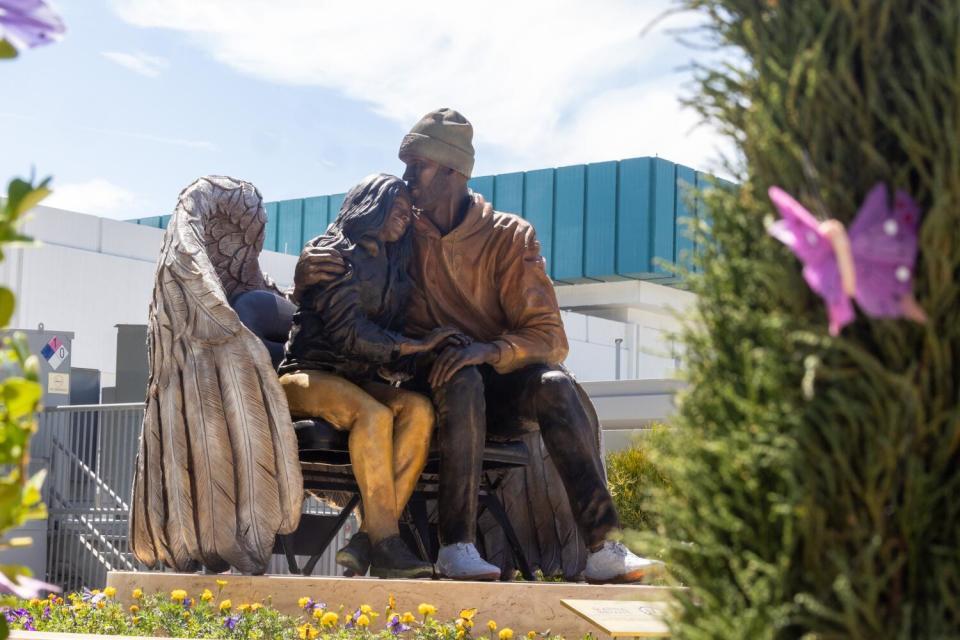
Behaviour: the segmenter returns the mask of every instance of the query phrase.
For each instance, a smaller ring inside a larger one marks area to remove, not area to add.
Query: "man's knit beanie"
[[[441,108],[427,114],[416,123],[408,134],[403,138],[398,155],[402,161],[413,154],[435,161],[441,165],[455,170],[469,178],[474,165],[474,149],[472,143],[473,129],[469,121],[461,114],[453,109]]]

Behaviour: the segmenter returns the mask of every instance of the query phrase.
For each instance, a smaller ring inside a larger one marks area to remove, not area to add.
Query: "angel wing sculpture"
[[[300,519],[303,489],[295,437],[286,400],[264,344],[243,325],[228,301],[241,293],[257,290],[280,291],[258,266],[266,219],[259,191],[248,182],[220,176],[199,178],[183,190],[164,237],[149,314],[148,347],[150,366],[143,431],[137,460],[131,514],[131,546],[136,557],[147,566],[165,565],[180,571],[194,571],[201,565],[218,572],[233,567],[246,574],[263,573],[272,553],[275,535],[294,532]]]

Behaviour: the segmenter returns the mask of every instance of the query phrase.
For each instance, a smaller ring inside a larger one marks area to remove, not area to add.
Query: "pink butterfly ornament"
[[[853,321],[855,314],[851,298],[855,299],[862,311],[871,317],[896,318],[904,317],[919,323],[926,322],[926,315],[913,296],[912,284],[918,246],[919,207],[905,191],[898,190],[890,204],[887,186],[881,181],[870,190],[848,230],[838,220],[819,221],[804,207],[780,187],[772,186],[768,193],[782,218],[770,226],[768,232],[789,247],[803,264],[803,275],[806,282],[824,301],[827,307],[830,334],[836,336],[844,326]]]

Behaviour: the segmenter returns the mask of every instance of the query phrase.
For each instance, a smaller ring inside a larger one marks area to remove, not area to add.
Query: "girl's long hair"
[[[401,195],[410,197],[406,186],[400,178],[387,174],[373,174],[366,177],[346,194],[338,215],[317,244],[336,248],[346,253],[352,253],[361,239],[373,240],[379,243],[381,251],[385,250],[388,259],[389,271],[382,312],[377,319],[378,323],[386,327],[392,326],[400,319],[411,288],[408,268],[412,251],[412,229],[408,228],[402,238],[393,243],[381,243],[376,236],[387,220],[396,198]]]

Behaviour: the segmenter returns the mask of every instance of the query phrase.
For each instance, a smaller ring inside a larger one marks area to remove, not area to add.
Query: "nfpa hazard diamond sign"
[[[68,351],[58,337],[54,336],[41,350],[41,354],[48,362],[55,371],[70,353]]]

